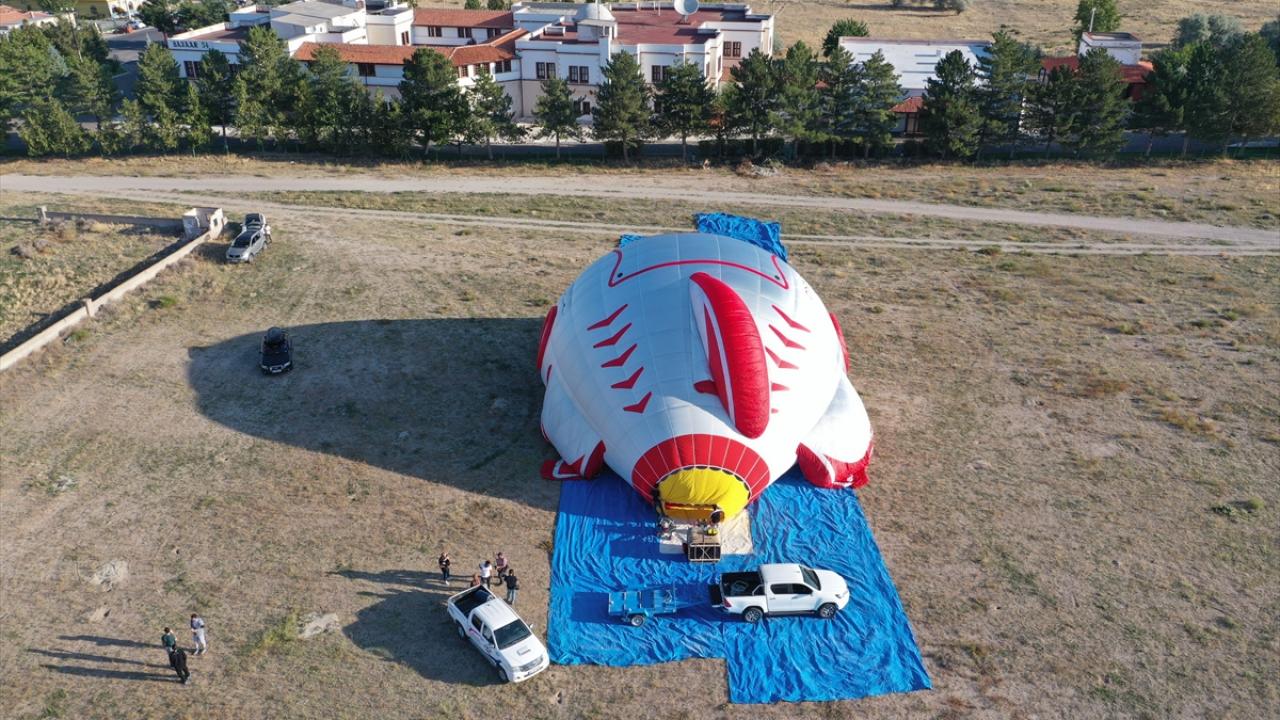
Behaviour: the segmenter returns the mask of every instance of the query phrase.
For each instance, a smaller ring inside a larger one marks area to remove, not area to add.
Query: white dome
[[[607,6],[601,3],[589,3],[585,5],[582,19],[589,20],[614,21],[617,20]]]

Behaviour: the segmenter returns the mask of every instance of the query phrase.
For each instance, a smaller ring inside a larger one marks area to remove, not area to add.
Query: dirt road
[[[336,178],[224,176],[181,178],[118,176],[42,176],[12,174],[0,176],[0,184],[5,190],[70,193],[137,199],[210,199],[224,203],[236,194],[279,191],[335,191],[449,193],[504,193],[532,195],[567,195],[604,198],[638,198],[706,201],[709,206],[728,203],[859,211],[868,213],[913,215],[974,222],[1072,228],[1089,231],[1143,236],[1156,242],[1120,246],[1084,243],[1078,246],[1047,245],[1044,249],[1017,244],[1017,248],[1032,251],[1130,254],[1145,252],[1174,252],[1180,254],[1280,254],[1280,234],[1273,230],[1120,217],[1107,217],[914,202],[805,195],[774,195],[706,190],[687,178],[637,178],[612,175],[447,177],[437,178],[385,178],[355,175]],[[974,243],[941,239],[879,238],[852,236],[789,236],[790,241],[802,241],[956,247]],[[595,223],[555,222],[562,229],[579,228],[589,232],[611,231],[615,228]],[[442,222],[459,221],[460,217],[418,213],[393,213],[398,216]],[[482,220],[491,226],[535,222],[524,218],[487,218]],[[178,193],[200,193],[197,197]]]

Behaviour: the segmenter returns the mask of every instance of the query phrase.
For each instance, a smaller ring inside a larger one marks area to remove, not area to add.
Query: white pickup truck
[[[762,564],[758,571],[725,573],[721,577],[719,584],[710,586],[711,604],[731,614],[740,614],[748,623],[755,623],[766,615],[806,614],[813,613],[825,619],[831,618],[849,602],[849,591],[846,581],[835,572],[793,564]]]
[[[520,682],[537,674],[549,667],[549,657],[545,647],[528,626],[505,601],[495,596],[486,587],[476,586],[452,596],[446,601],[448,612],[454,622],[461,637],[470,641],[497,670],[499,677],[505,682]]]

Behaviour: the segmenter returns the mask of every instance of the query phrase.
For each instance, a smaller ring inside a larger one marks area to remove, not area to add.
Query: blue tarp
[[[653,512],[625,482],[607,473],[590,482],[563,483],[554,544],[548,638],[552,661],[560,664],[641,665],[698,657],[726,659],[730,700],[736,703],[837,700],[930,688],[910,626],[854,493],[815,489],[793,472],[770,487],[750,508],[755,555],[726,557],[717,565],[689,564],[681,555],[659,554]],[[852,600],[831,622],[808,616],[767,618],[754,626],[710,608],[707,587],[720,572],[749,569],[766,562],[799,562],[833,570],[849,580]],[[680,597],[696,604],[676,614],[655,617],[638,629],[607,616],[608,591],[675,585]]]
[[[755,245],[776,255],[784,261],[788,259],[787,251],[780,239],[780,223],[770,222],[724,213],[700,213],[695,216],[695,226],[699,232],[720,235],[740,240]]]

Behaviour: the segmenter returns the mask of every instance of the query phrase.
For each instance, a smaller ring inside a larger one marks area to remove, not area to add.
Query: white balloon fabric
[[[550,479],[591,478],[607,464],[666,516],[698,521],[732,517],[797,462],[808,481],[829,488],[862,487],[872,450],[872,431],[863,404],[847,376],[848,356],[839,324],[799,274],[777,255],[747,242],[719,235],[690,233],[643,237],[620,247],[587,268],[546,315],[536,361],[546,387],[541,430],[563,459],[546,463],[542,473]]]

